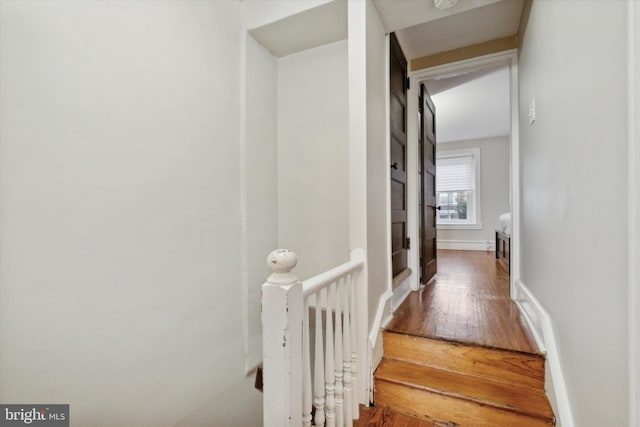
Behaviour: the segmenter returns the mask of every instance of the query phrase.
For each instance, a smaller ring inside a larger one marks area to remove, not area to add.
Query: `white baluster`
[[[336,424],[339,427],[344,427],[344,395],[343,372],[343,346],[342,323],[341,302],[343,279],[340,279],[336,286],[335,313],[335,390]]]
[[[303,427],[311,427],[312,415],[311,417],[312,401],[311,368],[310,365],[310,342],[309,331],[310,327],[309,322],[309,307],[308,298],[304,298],[303,327],[303,355],[302,359],[303,367],[302,409],[302,423]]]
[[[322,308],[326,306],[326,288],[316,294],[315,327],[315,347],[314,370],[314,404],[315,410],[314,427],[324,427],[325,423],[325,381],[324,366],[323,343],[322,316]],[[327,318],[331,315],[327,313]]]
[[[333,318],[332,311],[335,298],[335,282],[330,287],[330,291],[327,296],[326,309],[326,325],[325,329],[326,335],[326,349],[325,356],[326,360],[325,367],[326,389],[326,427],[336,427],[335,398],[335,383],[334,360],[334,346],[333,323]]]
[[[353,419],[359,419],[358,378],[358,370],[357,333],[356,318],[357,320],[355,300],[355,283],[351,274],[349,275],[350,289],[350,327],[351,349],[352,353],[351,358],[352,400],[352,413]]]
[[[351,351],[350,324],[349,314],[350,304],[349,300],[350,288],[350,277],[349,275],[344,278],[342,303],[343,311],[343,345],[344,395],[344,426],[348,427],[352,426],[352,404],[351,400],[352,396],[351,385],[351,360],[352,356]]]

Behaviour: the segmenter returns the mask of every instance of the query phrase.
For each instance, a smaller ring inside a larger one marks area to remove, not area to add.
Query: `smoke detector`
[[[448,9],[454,6],[458,1],[459,0],[434,0],[434,4],[437,9],[442,10]]]

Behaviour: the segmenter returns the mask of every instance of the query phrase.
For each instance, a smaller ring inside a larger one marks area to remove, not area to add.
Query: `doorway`
[[[408,95],[408,146],[409,150],[408,157],[415,160],[408,163],[408,188],[409,194],[418,194],[419,184],[418,180],[419,160],[418,144],[413,141],[418,141],[420,128],[419,119],[419,105],[420,87],[422,83],[427,83],[431,80],[447,77],[451,78],[473,72],[481,72],[506,66],[509,82],[509,109],[510,119],[508,132],[509,160],[509,197],[511,217],[511,266],[510,288],[512,297],[515,295],[515,283],[519,278],[519,252],[519,170],[518,166],[519,144],[518,140],[517,55],[515,50],[512,50],[416,71],[410,73],[411,85]],[[418,199],[412,201],[409,197],[408,217],[410,236],[419,236]],[[415,251],[410,256],[409,265],[418,269],[419,265],[419,254]],[[415,290],[419,289],[420,284],[418,280],[412,280],[411,287]]]

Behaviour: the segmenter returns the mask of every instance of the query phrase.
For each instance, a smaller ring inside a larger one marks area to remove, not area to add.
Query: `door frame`
[[[408,234],[413,241],[417,242],[419,238],[418,219],[418,203],[417,196],[419,189],[418,176],[418,108],[420,84],[435,77],[500,65],[509,65],[510,77],[510,107],[511,121],[510,144],[510,197],[512,224],[510,289],[512,298],[516,295],[515,284],[520,277],[520,195],[519,138],[517,49],[505,51],[409,72],[410,86],[407,96],[408,110],[407,138],[408,142],[407,189],[409,196],[407,210]],[[414,272],[419,270],[419,252],[415,249],[417,245],[413,245],[408,255],[408,265]],[[410,285],[412,290],[418,290],[420,286],[418,275],[412,275]]]
[[[640,253],[640,175],[640,143],[639,139],[640,131],[640,8],[635,0],[627,0],[627,47],[628,73],[627,77],[628,91],[628,196],[628,256],[627,261],[628,267],[628,338],[629,348],[628,352],[629,382],[629,426],[640,427],[640,406],[637,401],[640,396],[640,268],[637,264],[637,258]]]

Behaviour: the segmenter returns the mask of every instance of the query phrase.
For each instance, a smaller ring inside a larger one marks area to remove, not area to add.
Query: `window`
[[[441,228],[481,228],[480,219],[480,207],[479,180],[480,148],[465,150],[443,150],[437,154],[436,165],[436,192],[437,204],[440,208],[437,214],[437,225]]]

